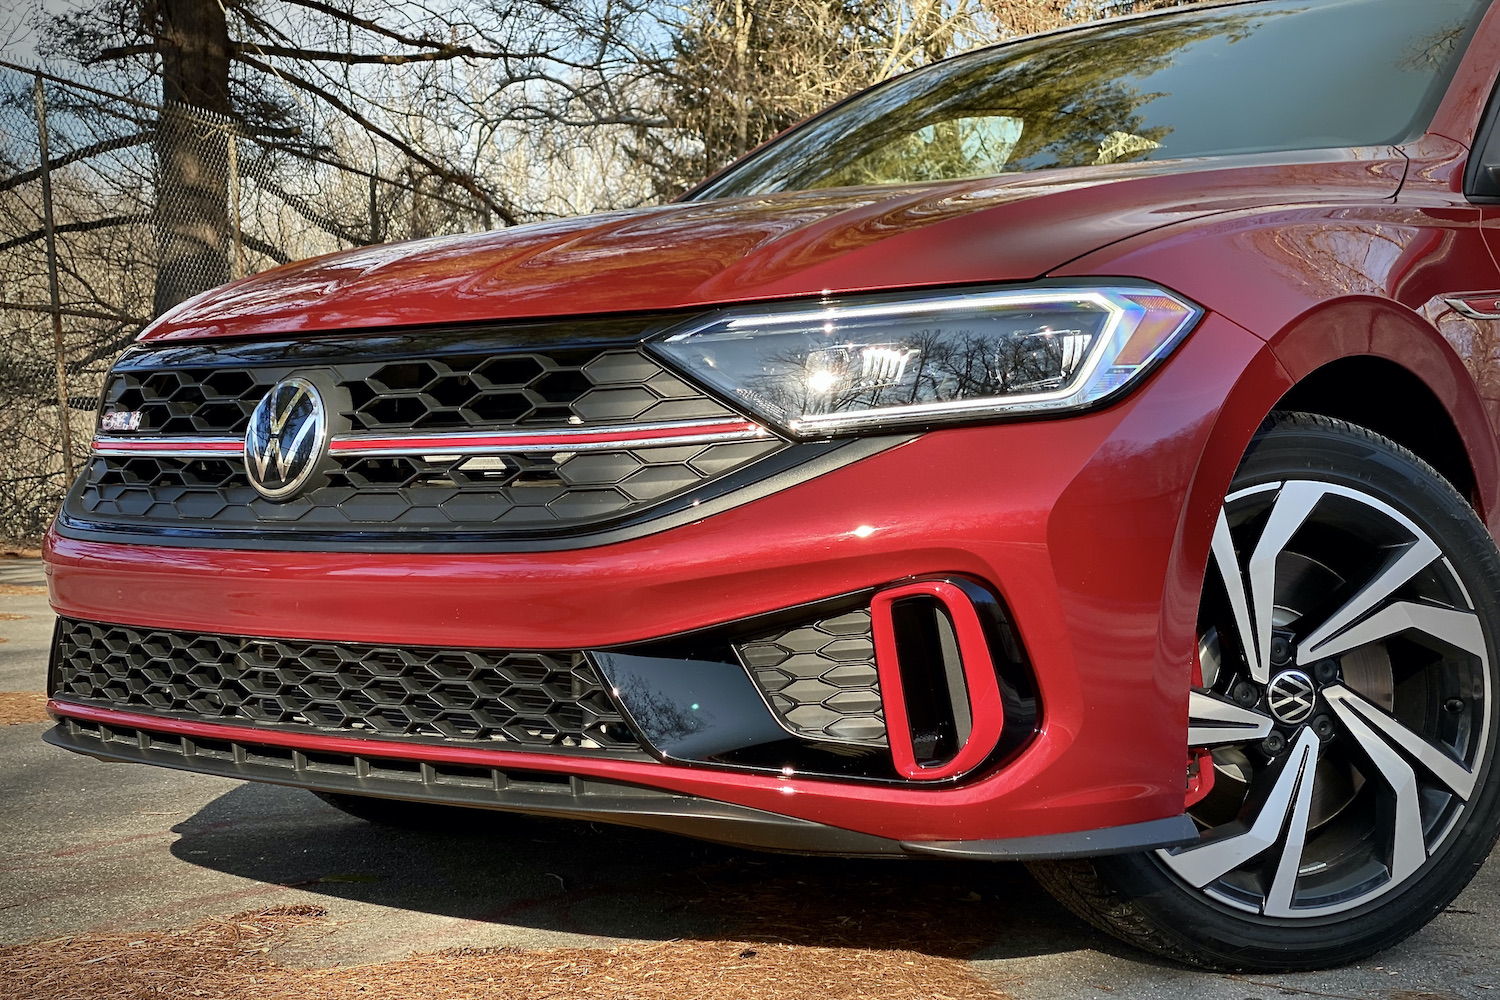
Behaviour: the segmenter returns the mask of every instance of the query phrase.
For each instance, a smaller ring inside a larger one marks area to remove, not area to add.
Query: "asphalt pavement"
[[[277,904],[314,902],[331,911],[328,931],[286,945],[275,957],[292,965],[366,964],[449,947],[609,946],[630,940],[750,936],[805,944],[908,948],[969,960],[1018,1000],[1114,996],[1224,1000],[1294,996],[1415,1000],[1500,997],[1500,861],[1493,859],[1452,907],[1409,941],[1356,967],[1295,976],[1228,976],[1194,972],[1145,957],[1080,924],[1043,894],[1020,865],[910,860],[808,859],[734,850],[637,830],[482,812],[426,833],[382,828],[348,817],[303,791],[131,765],[104,765],[42,744],[45,722],[0,726],[0,945],[91,932],[182,926],[206,918]],[[52,620],[44,598],[0,589],[0,691],[41,690]],[[36,561],[0,559],[0,584],[37,585],[43,581]]]

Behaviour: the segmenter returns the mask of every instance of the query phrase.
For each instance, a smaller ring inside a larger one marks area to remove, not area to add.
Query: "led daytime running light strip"
[[[713,383],[753,411],[765,410],[745,388],[715,382],[713,360],[707,360],[707,371],[682,354],[697,337],[709,342],[753,342],[758,335],[772,337],[800,330],[833,332],[839,324],[882,319],[939,318],[952,314],[1015,313],[1038,307],[1070,306],[1094,309],[1104,320],[1089,352],[1062,387],[1042,392],[978,396],[902,405],[881,405],[828,413],[796,414],[760,412],[759,416],[799,437],[810,438],[852,431],[876,431],[911,425],[1008,415],[1057,414],[1087,407],[1115,396],[1173,349],[1201,318],[1204,310],[1156,286],[1098,286],[1079,288],[1008,289],[982,292],[940,291],[883,301],[826,302],[801,306],[761,306],[755,312],[734,307],[693,321],[686,328],[668,332],[655,341],[654,355],[688,377]],[[1163,308],[1181,319],[1168,329],[1157,328],[1150,334],[1156,342],[1131,351],[1131,341]]]

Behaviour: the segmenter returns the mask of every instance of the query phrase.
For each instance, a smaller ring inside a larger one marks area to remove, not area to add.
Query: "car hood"
[[[520,226],[505,230],[368,247],[294,263],[211,290],[171,310],[148,328],[141,339],[166,340],[469,323],[513,319],[699,308],[735,302],[883,289],[1034,279],[1098,247],[1190,217],[1275,204],[1366,201],[1394,196],[1407,162],[1394,147],[1087,167],[915,186],[850,188],[670,205]]]

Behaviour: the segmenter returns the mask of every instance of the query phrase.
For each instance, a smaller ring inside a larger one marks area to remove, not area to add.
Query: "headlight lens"
[[[663,359],[741,404],[754,415],[799,437],[817,437],[849,431],[1084,408],[1121,393],[1178,343],[1203,311],[1160,289],[1136,287],[1058,288],[852,298],[724,310],[665,334],[650,345]]]

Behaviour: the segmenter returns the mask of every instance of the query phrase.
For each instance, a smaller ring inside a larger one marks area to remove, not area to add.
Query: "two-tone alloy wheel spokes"
[[[1472,601],[1440,546],[1410,519],[1374,496],[1330,482],[1294,480],[1247,488],[1228,497],[1217,524],[1199,623],[1199,675],[1190,696],[1189,752],[1198,762],[1198,790],[1189,811],[1201,829],[1199,843],[1156,855],[1176,877],[1222,904],[1271,917],[1316,917],[1357,907],[1409,881],[1444,844],[1471,796],[1487,735],[1490,689],[1485,636]]]

